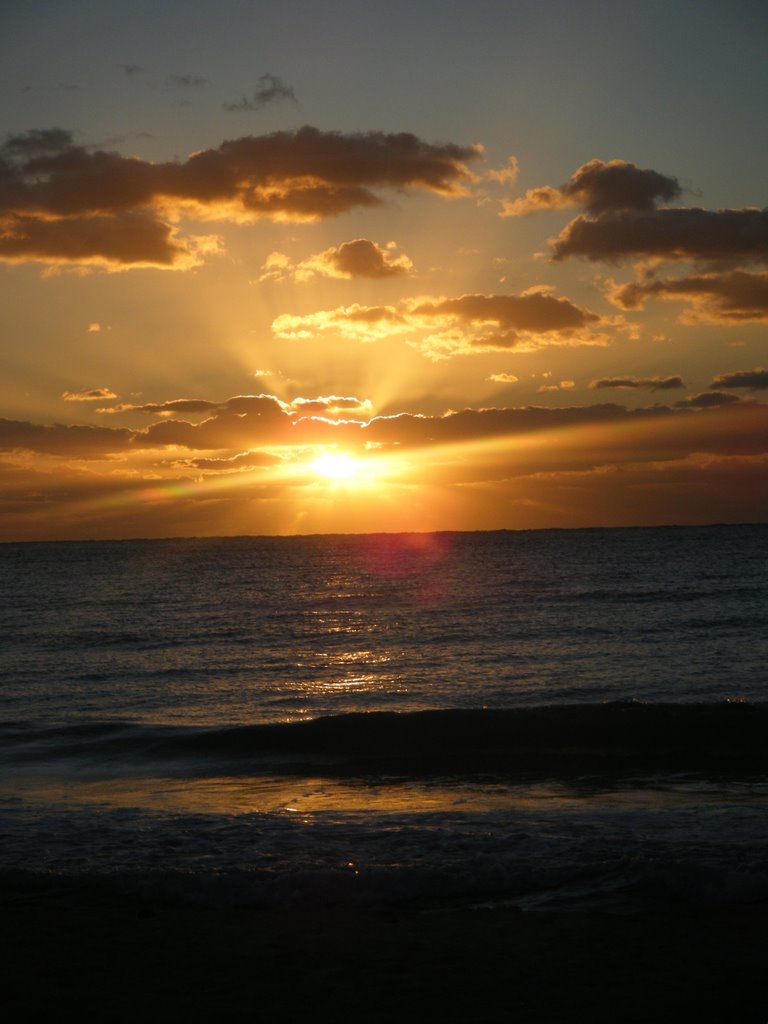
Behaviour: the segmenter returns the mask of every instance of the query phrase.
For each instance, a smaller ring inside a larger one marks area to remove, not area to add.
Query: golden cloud
[[[404,300],[396,306],[365,307],[358,304],[301,316],[284,314],[273,320],[272,329],[277,337],[288,339],[310,339],[320,332],[333,331],[344,337],[366,342],[407,334],[411,344],[435,361],[473,352],[515,349],[523,351],[547,345],[574,345],[605,344],[606,337],[594,333],[593,326],[601,322],[598,315],[563,298],[552,295],[548,290],[533,288],[520,295],[495,295],[469,294],[454,298],[426,296]]]

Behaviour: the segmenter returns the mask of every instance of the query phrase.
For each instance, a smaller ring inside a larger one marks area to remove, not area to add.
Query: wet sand
[[[55,1020],[71,1012],[77,1019],[119,1022],[220,1021],[298,1022],[325,1019],[355,1022],[451,1021],[488,1022],[696,1022],[762,1024],[768,1019],[768,915],[764,906],[719,911],[633,914],[569,913],[525,913],[511,909],[488,910],[419,908],[314,909],[310,910],[212,909],[138,904],[100,895],[6,889],[0,896],[4,1018],[9,1021]]]

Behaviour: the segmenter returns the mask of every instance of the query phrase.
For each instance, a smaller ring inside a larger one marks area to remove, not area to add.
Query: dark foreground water
[[[711,906],[768,898],[768,526],[0,545],[1,873],[32,884],[93,884],[147,898],[222,904],[294,905],[396,901],[514,903],[525,908]]]

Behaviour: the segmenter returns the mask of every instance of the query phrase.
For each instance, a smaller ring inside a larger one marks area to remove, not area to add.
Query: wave
[[[215,727],[135,724],[131,722],[92,722],[46,728],[12,722],[0,727],[4,761],[66,760],[104,765],[118,758],[123,769],[133,761],[139,768],[158,763],[194,767],[198,772],[255,771],[320,769],[328,772],[471,773],[526,770],[559,773],[645,769],[763,769],[768,761],[768,703],[644,703],[632,701],[519,707],[512,709],[450,709],[407,712],[357,712],[297,722]]]

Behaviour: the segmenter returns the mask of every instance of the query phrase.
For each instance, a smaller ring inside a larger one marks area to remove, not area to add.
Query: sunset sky
[[[0,2],[0,540],[562,527],[766,521],[768,504],[768,158],[765,106],[768,89],[768,7],[763,0],[617,0],[331,1]]]

